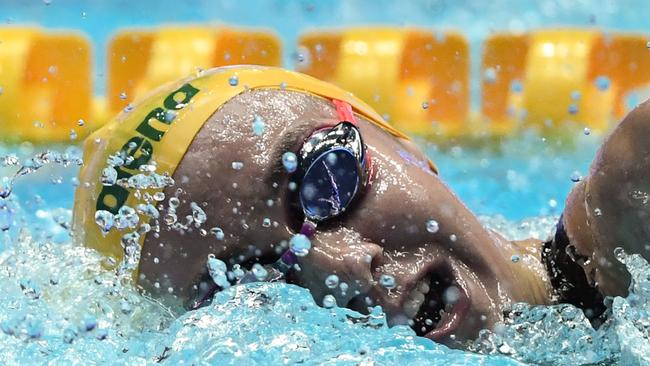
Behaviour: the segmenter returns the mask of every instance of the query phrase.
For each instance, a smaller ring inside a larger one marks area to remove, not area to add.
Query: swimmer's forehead
[[[250,89],[234,97],[231,101],[246,106],[252,112],[271,109],[272,113],[267,112],[264,117],[270,126],[275,126],[276,133],[271,133],[274,144],[268,144],[260,156],[260,160],[268,160],[263,163],[271,163],[273,171],[282,171],[281,155],[288,151],[297,152],[308,138],[316,129],[334,125],[339,122],[335,107],[332,100],[309,91],[260,87],[261,88]],[[398,144],[397,148],[409,151],[420,151],[408,137],[400,133],[396,133],[392,128],[388,129],[383,125],[354,109],[356,119],[363,135],[364,130],[371,129]],[[433,172],[438,173],[437,167],[431,160],[427,159],[429,167]],[[249,119],[254,120],[255,116],[251,115]]]
[[[203,130],[198,133],[191,150],[204,149],[208,146],[213,146],[215,153],[222,157],[229,156],[233,159],[245,160],[256,165],[265,171],[269,171],[264,180],[272,181],[277,178],[277,174],[283,172],[282,155],[287,152],[298,153],[307,139],[318,129],[332,127],[340,122],[334,106],[331,100],[306,92],[294,90],[284,90],[273,88],[257,88],[245,91],[232,98],[210,117]],[[368,120],[364,115],[355,114],[363,135],[371,130],[398,144],[397,148],[405,148],[407,141],[397,137]],[[254,131],[256,122],[263,125],[263,132],[257,135]],[[235,152],[247,153],[246,157]]]

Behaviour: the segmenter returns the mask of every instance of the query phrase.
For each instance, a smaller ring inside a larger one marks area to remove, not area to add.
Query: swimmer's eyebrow
[[[313,120],[308,120],[294,125],[290,128],[278,139],[277,143],[273,146],[271,154],[271,168],[268,175],[265,177],[265,181],[270,182],[275,182],[276,177],[280,174],[286,174],[282,161],[282,155],[286,152],[292,152],[298,155],[298,152],[306,140],[318,127],[316,127]]]

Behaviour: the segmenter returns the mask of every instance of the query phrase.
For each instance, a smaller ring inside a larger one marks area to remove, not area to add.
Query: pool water
[[[5,364],[83,363],[138,364],[296,364],[368,365],[400,363],[454,365],[560,364],[571,365],[610,364],[641,364],[650,362],[650,313],[650,266],[641,257],[621,255],[634,277],[631,294],[626,298],[609,299],[610,320],[596,331],[580,311],[570,305],[534,306],[515,304],[508,318],[492,331],[485,330],[469,347],[470,351],[452,350],[415,335],[410,328],[401,326],[388,328],[380,308],[366,316],[341,308],[326,309],[317,306],[307,290],[292,285],[260,283],[237,286],[217,294],[211,305],[189,313],[176,313],[139,293],[129,282],[102,268],[103,258],[92,250],[73,245],[69,233],[72,200],[80,156],[79,148],[65,146],[39,147],[24,145],[6,147],[2,155],[13,157],[2,161],[30,165],[33,158],[48,150],[51,158],[40,169],[16,179],[13,191],[0,208],[0,223],[3,227],[0,267],[0,350]],[[551,233],[562,208],[562,196],[571,188],[573,171],[584,169],[584,151],[593,151],[598,144],[599,137],[579,138],[579,147],[559,150],[537,136],[530,136],[502,143],[498,150],[428,147],[428,154],[437,161],[444,178],[481,217],[485,224],[512,239],[533,237],[544,239]],[[15,164],[3,167],[3,176],[10,176],[19,169]],[[516,207],[522,199],[529,204],[527,208]],[[552,159],[541,159],[540,154],[552,154]]]

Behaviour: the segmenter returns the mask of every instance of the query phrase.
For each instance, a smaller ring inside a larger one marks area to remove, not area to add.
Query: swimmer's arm
[[[629,275],[622,264],[616,260],[614,253],[615,248],[620,247],[628,253],[638,253],[648,259],[650,245],[650,102],[646,101],[630,113],[616,128],[603,144],[593,162],[588,176],[573,188],[567,200],[562,222],[569,241],[569,252],[574,249],[587,277],[604,296],[626,295],[629,282]]]

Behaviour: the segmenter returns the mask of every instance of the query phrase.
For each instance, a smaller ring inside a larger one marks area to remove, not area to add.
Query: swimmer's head
[[[299,270],[290,271],[289,281],[310,289],[317,302],[332,294],[338,304],[366,313],[371,306],[382,305],[390,324],[410,324],[417,333],[449,343],[477,336],[477,332],[501,319],[503,310],[511,301],[548,302],[548,289],[530,265],[520,247],[485,229],[473,215],[443,183],[420,149],[403,135],[387,126],[376,113],[352,96],[328,84],[285,70],[247,67],[214,70],[209,75],[162,90],[89,139],[75,210],[75,229],[85,243],[115,257],[121,258],[120,236],[125,232],[101,235],[94,219],[97,208],[116,211],[119,205],[135,203],[134,190],[111,188],[102,187],[99,176],[112,150],[126,150],[138,162],[155,161],[160,173],[169,171],[176,183],[162,190],[167,198],[176,197],[180,202],[174,214],[183,223],[198,205],[208,216],[198,229],[193,223],[182,229],[162,223],[167,210],[160,210],[160,232],[143,233],[141,256],[139,263],[139,281],[147,291],[172,294],[185,302],[195,300],[209,285],[205,261],[212,254],[230,266],[275,263],[285,251],[289,240],[300,231],[306,217],[317,223],[308,255],[297,257]],[[332,212],[332,202],[310,212],[308,199],[301,197],[309,168],[320,157],[304,153],[314,141],[323,141],[336,125],[348,140],[329,140],[329,148],[352,143],[357,151],[347,165],[355,177],[342,188],[350,195],[337,201],[345,209]],[[310,160],[291,174],[281,161],[286,152],[294,152],[300,161]],[[354,123],[341,125],[342,118],[336,100],[352,107]],[[117,173],[124,177],[138,171],[123,168]],[[209,229],[218,227],[224,233],[216,236]]]

